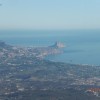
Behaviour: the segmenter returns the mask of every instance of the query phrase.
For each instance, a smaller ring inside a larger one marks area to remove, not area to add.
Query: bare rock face
[[[60,48],[64,48],[66,46],[64,44],[60,42],[57,42],[53,45],[49,47]]]

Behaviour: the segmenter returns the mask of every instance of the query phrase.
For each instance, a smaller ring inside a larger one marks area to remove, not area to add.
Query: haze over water
[[[4,41],[9,44],[11,45],[18,46],[48,46],[52,45],[57,41],[64,43],[67,46],[64,48],[64,52],[63,54],[53,55],[45,58],[53,61],[57,61],[70,63],[83,64],[87,64],[100,65],[100,34],[100,30],[74,30],[52,31],[45,31],[41,30],[43,31],[0,31],[0,33],[2,33],[0,37],[0,40]]]
[[[0,3],[3,6],[0,6],[0,30],[17,30],[15,31],[0,31],[0,40],[7,42],[9,44],[19,46],[48,46],[53,44],[57,41],[59,41],[65,44],[67,48],[64,48],[64,53],[62,54],[47,57],[46,59],[49,59],[54,61],[58,61],[70,63],[87,64],[89,64],[100,65],[100,60],[99,62],[100,56],[100,14],[99,12],[100,8],[100,0],[48,0],[50,1],[44,0],[1,0]],[[42,31],[45,30],[64,30],[64,29],[68,31]],[[40,30],[38,31],[20,31],[22,30]],[[95,29],[99,29],[99,30],[97,30]],[[80,29],[85,29],[83,30]],[[92,29],[90,30],[87,29]]]

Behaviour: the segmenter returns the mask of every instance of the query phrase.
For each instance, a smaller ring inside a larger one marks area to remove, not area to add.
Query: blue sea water
[[[68,63],[81,64],[100,65],[100,30],[60,30],[46,31],[41,30],[35,31],[24,31],[20,30],[6,31],[1,30],[0,33],[0,40],[4,41],[8,44],[14,45],[17,46],[47,46],[52,45],[57,41],[59,41],[65,44],[67,46],[64,49],[64,53],[62,54],[54,55],[46,57],[46,59],[48,59],[54,61],[66,62]]]

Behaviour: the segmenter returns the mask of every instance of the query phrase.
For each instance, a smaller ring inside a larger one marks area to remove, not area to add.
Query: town
[[[38,48],[32,47],[24,47],[26,48],[17,47],[9,45],[4,42],[0,42],[0,100],[33,100],[33,98],[37,98],[34,100],[46,100],[46,97],[50,97],[49,96],[53,98],[52,100],[66,100],[66,99],[71,100],[74,96],[79,99],[75,100],[79,100],[81,95],[86,100],[89,98],[92,100],[99,100],[100,98],[100,66],[86,65],[74,64],[70,64],[59,62],[55,62],[49,61],[44,59],[44,57],[51,54],[56,54],[64,52],[60,49],[65,46],[64,45],[60,43],[55,43],[54,45],[46,47],[36,47]],[[68,94],[72,95],[69,98]],[[65,95],[66,94],[65,98],[63,95]],[[51,100],[52,99],[49,99],[47,100]]]

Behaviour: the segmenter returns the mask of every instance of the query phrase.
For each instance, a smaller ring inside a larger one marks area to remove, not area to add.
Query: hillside
[[[52,97],[52,100],[67,100],[65,99],[72,100],[80,100],[80,96],[81,98],[82,96],[83,100],[89,100],[87,99],[94,100],[98,100],[100,99],[99,96],[95,95],[95,93],[91,91],[92,92],[85,92],[88,90],[92,88],[97,88],[97,90],[100,86],[100,66],[83,65],[75,64],[70,64],[58,62],[53,62],[46,60],[42,59],[38,57],[37,56],[34,51],[35,48],[20,48],[11,46],[8,48],[6,48],[2,46],[2,50],[0,52],[0,99],[3,100],[32,100],[33,98],[36,100],[51,100]],[[5,43],[2,44],[5,45]]]

